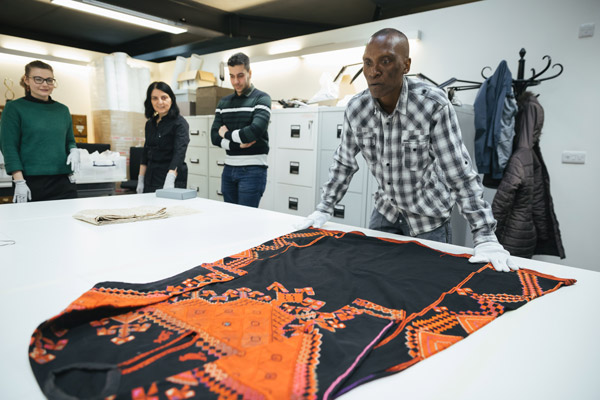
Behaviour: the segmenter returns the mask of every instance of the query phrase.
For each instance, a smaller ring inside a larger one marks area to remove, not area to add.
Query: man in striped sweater
[[[231,82],[236,93],[223,97],[219,102],[215,112],[215,117],[211,130],[211,140],[213,144],[226,150],[225,166],[221,177],[221,189],[225,202],[254,207],[258,207],[260,200],[265,189],[267,174],[268,134],[267,130],[271,112],[271,99],[269,95],[255,88],[250,81],[252,73],[248,56],[242,53],[237,53],[230,57],[227,63]]]

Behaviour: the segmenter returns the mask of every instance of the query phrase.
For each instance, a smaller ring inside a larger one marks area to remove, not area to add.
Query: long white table
[[[14,245],[0,247],[0,264],[2,275],[0,282],[0,399],[44,399],[29,366],[28,349],[30,336],[40,323],[58,313],[80,295],[100,281],[149,282],[172,276],[205,262],[210,262],[252,247],[293,230],[302,217],[232,205],[200,198],[182,201],[157,198],[152,194],[143,194],[42,202],[38,203],[0,205],[0,239],[14,239]],[[600,320],[597,308],[600,304],[600,273],[532,260],[517,259],[521,266],[557,276],[578,279],[577,283],[535,300],[514,312],[510,312],[449,348],[397,374],[365,384],[342,396],[343,400],[362,399],[568,399],[600,399]],[[141,205],[183,206],[200,210],[195,215],[104,226],[96,226],[71,218],[74,213],[83,209],[135,207]],[[360,228],[328,223],[324,228],[347,231],[358,230],[372,236],[406,238]],[[461,247],[425,241],[430,246],[447,252],[464,253],[471,250]]]

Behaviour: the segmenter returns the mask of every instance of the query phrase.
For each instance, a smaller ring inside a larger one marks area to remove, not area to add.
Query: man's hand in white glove
[[[13,199],[13,203],[25,203],[29,200],[31,200],[31,191],[27,185],[25,180],[17,180],[13,182],[15,183],[15,187]]]
[[[164,183],[163,189],[171,189],[175,187],[175,185],[176,175],[172,172],[168,172]]]
[[[69,165],[70,163],[71,167],[71,168],[74,173],[78,173],[80,170],[80,154],[78,149],[73,147],[70,151],[70,153],[67,158],[66,164]]]
[[[510,253],[503,248],[501,244],[494,242],[485,242],[478,245],[474,248],[474,255],[468,260],[472,263],[492,263],[493,267],[498,271],[507,272],[511,270],[518,270],[519,268],[510,258]]]
[[[312,226],[315,228],[320,228],[331,218],[331,214],[315,211],[307,217],[304,221],[296,225],[295,224],[295,228],[299,230],[308,228],[308,227]]]
[[[138,175],[138,179],[137,183],[136,192],[138,194],[142,194],[144,191],[144,182],[145,176],[143,175]]]

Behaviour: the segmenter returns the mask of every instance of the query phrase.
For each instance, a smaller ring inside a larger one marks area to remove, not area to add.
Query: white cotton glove
[[[31,200],[31,191],[27,185],[25,180],[17,180],[13,182],[15,183],[15,187],[13,199],[13,203],[25,203],[29,200]]]
[[[494,242],[484,242],[474,247],[474,254],[468,261],[472,263],[491,263],[497,271],[508,272],[511,270],[518,270],[519,268],[510,258],[510,253],[506,250],[505,250],[501,244]]]
[[[305,220],[300,223],[295,225],[295,228],[299,230],[308,228],[308,227],[312,226],[315,228],[321,228],[331,217],[331,215],[327,213],[321,212],[317,210],[308,216]]]
[[[78,149],[73,147],[70,151],[70,153],[67,158],[66,164],[69,165],[70,163],[71,167],[71,168],[74,173],[78,173],[80,170],[80,154]]]
[[[145,176],[143,175],[138,175],[138,179],[137,183],[136,192],[138,194],[142,194],[144,190],[144,182]]]
[[[175,184],[176,176],[174,173],[170,172],[168,172],[164,183],[163,189],[171,189],[175,187]]]

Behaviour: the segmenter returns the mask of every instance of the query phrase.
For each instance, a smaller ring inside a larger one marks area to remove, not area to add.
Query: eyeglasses
[[[46,82],[47,85],[52,86],[56,86],[57,81],[53,78],[44,78],[37,76],[30,76],[36,84],[41,84],[45,82]]]

